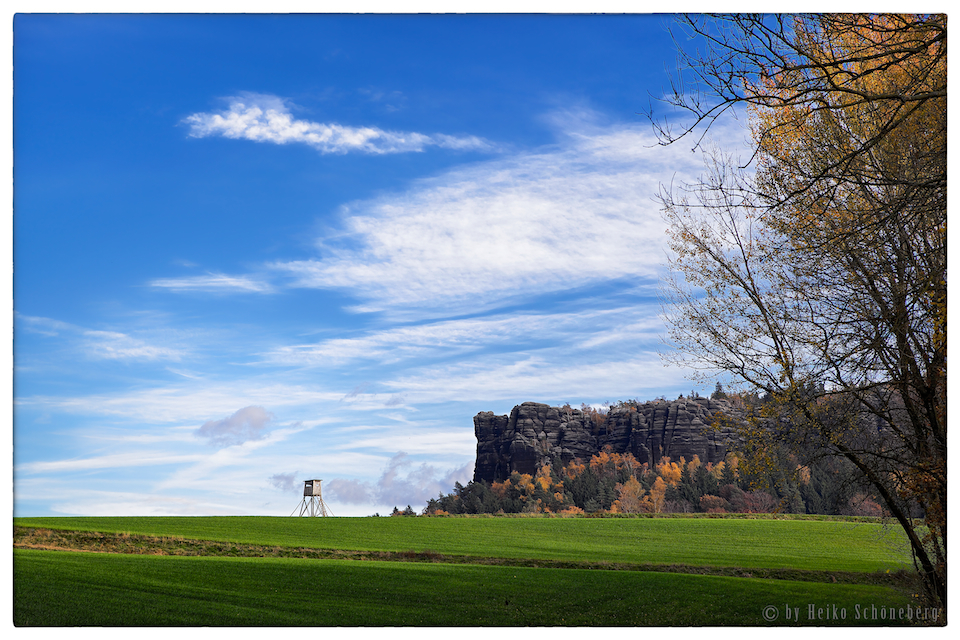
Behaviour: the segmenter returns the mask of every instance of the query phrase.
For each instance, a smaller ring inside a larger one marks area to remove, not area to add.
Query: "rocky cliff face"
[[[637,405],[613,408],[598,421],[577,409],[527,402],[513,408],[510,416],[481,412],[473,419],[478,442],[474,481],[503,481],[514,471],[533,474],[540,465],[558,459],[565,464],[576,458],[587,460],[609,444],[616,453],[631,453],[641,462],[656,463],[663,455],[677,461],[682,456],[688,461],[696,454],[703,463],[721,461],[737,437],[732,426],[716,430],[710,426],[721,412],[736,423],[743,419],[742,413],[726,401],[703,398],[681,399],[673,401],[653,401]]]

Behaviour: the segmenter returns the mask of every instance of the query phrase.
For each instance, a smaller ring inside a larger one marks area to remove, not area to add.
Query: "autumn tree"
[[[749,115],[755,148],[746,165],[716,151],[701,182],[661,193],[673,254],[663,292],[671,339],[683,364],[733,376],[771,399],[765,409],[774,438],[802,452],[827,452],[850,461],[906,533],[929,598],[946,605],[946,17],[941,15],[766,15],[690,16],[680,22],[705,48],[680,50],[686,64],[670,102],[694,116],[692,124],[674,131],[659,123],[664,144],[687,138],[700,143],[709,127],[731,109],[744,108]],[[925,517],[921,525],[911,517],[917,508]]]
[[[655,472],[660,477],[669,485],[675,485],[679,483],[683,472],[684,461],[682,457],[680,463],[672,462],[669,456],[663,456],[655,466]]]
[[[622,513],[639,513],[644,510],[642,500],[645,493],[640,483],[634,476],[632,476],[624,483],[617,483],[616,488],[618,495],[618,499],[614,504],[618,511]]]
[[[658,476],[646,497],[644,499],[644,509],[653,513],[662,513],[666,500],[667,485],[662,478]]]

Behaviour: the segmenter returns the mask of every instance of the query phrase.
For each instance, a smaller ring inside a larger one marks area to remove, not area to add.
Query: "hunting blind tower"
[[[306,516],[315,517],[333,515],[326,506],[322,498],[321,489],[321,484],[322,480],[319,479],[305,480],[303,499],[298,508],[300,517]],[[296,513],[296,508],[293,513]]]

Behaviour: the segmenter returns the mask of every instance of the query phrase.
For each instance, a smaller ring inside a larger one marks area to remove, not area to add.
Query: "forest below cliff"
[[[606,513],[685,513],[698,512],[721,513],[794,513],[880,516],[885,515],[878,502],[860,487],[853,470],[839,459],[823,459],[809,466],[774,473],[763,479],[749,477],[738,469],[740,461],[734,453],[718,464],[702,464],[697,456],[692,461],[663,459],[658,464],[638,463],[632,455],[605,451],[587,461],[576,460],[565,466],[542,465],[534,475],[515,472],[504,482],[471,481],[466,485],[457,483],[453,492],[428,501],[423,513],[429,515],[499,513],[559,513],[563,514]]]
[[[796,456],[773,445],[760,450],[744,447],[728,452],[717,462],[703,461],[696,453],[691,458],[662,456],[655,461],[640,462],[631,452],[616,452],[611,445],[605,445],[597,454],[565,462],[558,456],[549,461],[542,457],[530,474],[515,470],[500,482],[476,479],[465,485],[457,483],[453,492],[428,501],[423,514],[540,513],[582,514],[621,513],[787,513],[874,516],[885,515],[880,502],[865,486],[860,475],[852,464],[835,456],[812,456],[804,463]],[[603,412],[585,406],[576,413],[594,417],[602,425]],[[409,508],[405,511],[395,510],[394,515],[413,515]]]

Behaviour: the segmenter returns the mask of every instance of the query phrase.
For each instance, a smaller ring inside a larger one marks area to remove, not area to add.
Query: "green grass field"
[[[188,625],[429,626],[764,625],[764,607],[776,606],[779,624],[788,623],[783,610],[786,603],[800,611],[802,624],[823,624],[807,619],[809,604],[845,608],[849,623],[855,623],[855,606],[908,607],[910,601],[888,588],[865,585],[843,585],[631,571],[567,570],[411,563],[239,558],[191,558],[38,551],[16,551],[14,565],[15,624],[22,625],[89,626]]]
[[[522,518],[155,518],[15,518],[15,526],[212,540],[241,544],[370,551],[421,552],[519,560],[542,560],[650,565],[680,564],[694,567],[737,567],[745,577],[751,569],[792,569],[813,572],[847,572],[847,584],[812,574],[805,581],[644,571],[414,562],[133,555],[16,549],[14,555],[14,623],[21,626],[201,625],[205,626],[298,625],[321,626],[581,626],[890,624],[889,611],[896,612],[898,625],[913,602],[904,590],[876,578],[909,565],[897,530],[870,523],[842,521],[669,518],[660,519]],[[883,612],[883,619],[865,620],[864,613]],[[823,618],[844,611],[846,619]]]
[[[678,518],[341,518],[195,517],[117,518],[15,518],[15,525],[86,531],[113,532],[292,547],[388,551],[430,551],[453,555],[666,564],[753,568],[784,568],[866,572],[896,570],[913,566],[901,530],[894,526],[850,521]]]

